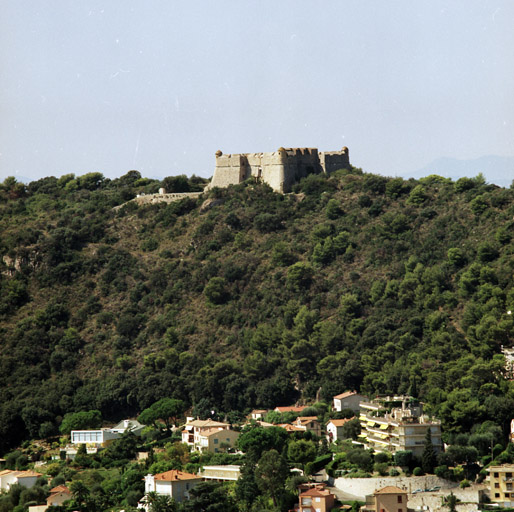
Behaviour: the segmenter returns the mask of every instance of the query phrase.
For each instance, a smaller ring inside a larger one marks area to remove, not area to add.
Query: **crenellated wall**
[[[220,151],[216,151],[216,165],[213,177],[207,188],[222,187],[238,184],[250,178],[269,184],[275,191],[283,193],[289,192],[293,184],[309,174],[325,172],[329,173],[338,169],[350,167],[349,161],[348,148],[344,147],[341,151],[333,152],[318,152],[317,148],[281,148],[277,151],[270,153],[224,154]]]

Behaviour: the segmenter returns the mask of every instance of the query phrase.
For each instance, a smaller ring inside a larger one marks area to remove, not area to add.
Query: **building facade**
[[[358,414],[360,410],[360,402],[366,401],[366,397],[360,394],[355,391],[347,391],[333,397],[333,409],[339,412],[343,409],[349,409]]]
[[[441,436],[441,423],[423,414],[422,404],[410,396],[379,397],[371,402],[361,402],[360,409],[361,434],[358,438],[360,442],[377,451],[387,451],[392,452],[410,450],[416,456],[421,456],[423,452],[426,438],[427,430],[430,429],[432,443],[436,454],[441,452],[443,448]]]
[[[499,503],[506,508],[514,507],[514,464],[507,464],[499,466],[490,466],[487,470],[489,474],[490,498],[492,502]]]
[[[335,506],[335,495],[326,489],[325,488],[324,483],[313,487],[300,493],[299,498],[299,504],[295,506],[294,512],[328,512]]]
[[[393,486],[388,486],[374,492],[374,494],[366,497],[366,501],[365,505],[361,507],[361,512],[407,512],[407,501],[408,495],[406,491],[400,488]]]
[[[238,184],[250,178],[266,183],[272,187],[274,191],[282,193],[290,192],[292,185],[302,178],[314,173],[330,173],[339,169],[350,167],[348,148],[344,147],[341,151],[329,152],[320,152],[315,148],[279,148],[276,152],[268,153],[224,154],[220,151],[216,151],[216,164],[212,180],[207,188],[219,187],[223,188],[232,185]]]
[[[171,470],[166,472],[153,475],[150,474],[145,477],[145,494],[152,492],[161,495],[172,497],[175,501],[180,502],[189,499],[189,492],[199,483],[203,480],[201,476],[192,474],[177,470]]]

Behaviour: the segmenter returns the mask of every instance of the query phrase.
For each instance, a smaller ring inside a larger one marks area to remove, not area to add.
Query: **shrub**
[[[426,193],[425,188],[421,185],[417,185],[410,193],[406,203],[414,205],[419,205],[423,203],[428,199],[428,195]]]
[[[424,474],[422,468],[418,466],[414,468],[413,473],[414,476],[422,476]]]
[[[272,260],[274,264],[281,266],[289,266],[296,262],[296,258],[290,249],[290,247],[284,242],[279,242],[274,245],[272,252]]]
[[[254,220],[254,225],[260,232],[265,233],[276,231],[283,228],[282,222],[279,217],[275,214],[263,213],[256,216]]]
[[[300,291],[309,287],[312,281],[314,273],[312,268],[309,264],[301,262],[297,262],[288,268],[287,275],[287,280],[289,287],[296,291]]]
[[[325,212],[327,218],[331,220],[334,220],[344,215],[344,212],[337,201],[334,199],[330,199],[327,204]]]
[[[207,284],[204,289],[204,294],[210,303],[217,305],[225,303],[228,299],[229,295],[226,289],[226,280],[221,277],[213,277]]]
[[[373,469],[374,467],[374,471],[379,473],[380,476],[386,476],[388,473],[388,464],[384,462],[380,463],[375,463]]]

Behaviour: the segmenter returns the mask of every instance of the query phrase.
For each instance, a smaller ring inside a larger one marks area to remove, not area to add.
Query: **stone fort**
[[[207,188],[220,187],[226,187],[234,184],[238,184],[250,178],[266,183],[272,187],[274,191],[282,193],[290,192],[292,185],[302,178],[314,173],[330,173],[350,166],[348,147],[343,147],[341,151],[329,152],[320,152],[315,148],[279,148],[276,152],[268,153],[224,154],[220,151],[216,151],[216,164],[212,180]]]

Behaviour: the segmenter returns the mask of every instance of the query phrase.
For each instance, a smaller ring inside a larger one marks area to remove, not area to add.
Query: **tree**
[[[406,202],[407,204],[418,205],[422,204],[428,199],[428,195],[426,194],[424,186],[418,185],[412,189]]]
[[[345,423],[342,428],[343,437],[347,439],[352,439],[357,440],[361,432],[361,426],[360,421],[357,417]]]
[[[92,410],[86,411],[65,414],[59,429],[62,435],[69,435],[72,430],[82,430],[99,428],[102,423],[102,417],[100,411],[96,410]]]
[[[288,435],[286,430],[280,427],[274,427],[264,428],[255,426],[245,427],[242,432],[237,441],[238,447],[250,457],[254,460],[258,460],[265,452],[273,449],[281,453],[288,440]]]
[[[171,426],[177,423],[178,420],[186,408],[185,403],[181,400],[170,398],[163,398],[156,402],[142,412],[138,418],[138,421],[146,425],[151,424],[156,428],[158,428],[158,420],[163,420],[167,430],[171,435]]]
[[[214,482],[202,482],[191,489],[189,499],[184,502],[183,507],[183,512],[237,512],[238,510],[234,499],[229,495],[227,487],[222,484]]]
[[[307,441],[302,439],[295,441],[290,441],[288,445],[287,455],[288,459],[296,463],[305,464],[315,459],[317,452],[317,448],[313,441]]]
[[[166,191],[168,193],[174,193],[191,192],[191,187],[189,181],[186,175],[180,175],[174,176],[165,177],[162,182],[162,186]]]
[[[327,204],[325,212],[326,213],[326,217],[331,220],[335,220],[344,214],[344,212],[337,201],[333,199],[330,199]]]
[[[422,468],[425,473],[433,473],[437,461],[435,452],[434,447],[432,443],[431,436],[431,430],[428,426],[426,433],[424,448],[422,455]]]
[[[75,503],[81,511],[87,510],[86,503],[90,495],[90,491],[81,480],[76,480],[71,483],[70,488]]]
[[[259,460],[255,473],[257,485],[261,492],[269,494],[272,499],[274,507],[277,507],[279,500],[283,493],[285,482],[289,474],[289,470],[286,462],[282,456],[275,450],[270,450],[265,452]]]
[[[445,500],[446,502],[446,506],[448,506],[449,510],[449,512],[456,512],[456,505],[458,501],[457,497],[451,491],[450,495],[446,496]]]
[[[312,268],[309,264],[302,262],[297,262],[289,267],[287,273],[287,280],[288,284],[293,290],[297,291],[301,291],[309,287],[312,281],[314,273]]]
[[[178,512],[178,507],[174,499],[168,496],[156,494],[155,492],[151,492],[146,495],[146,499],[149,505],[149,512]]]
[[[226,289],[227,284],[225,279],[221,277],[212,277],[204,288],[204,294],[210,303],[216,305],[222,304],[228,301],[229,295]]]
[[[395,452],[394,457],[395,466],[396,465],[402,467],[410,467],[413,461],[413,452],[410,450],[405,450],[403,451],[399,451]]]
[[[240,476],[236,483],[236,491],[235,489],[236,496],[239,502],[242,503],[246,510],[250,510],[251,506],[260,493],[257,485],[255,476],[256,464],[251,459],[247,458],[241,467]]]

